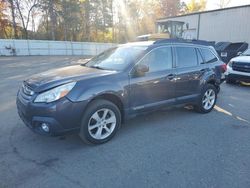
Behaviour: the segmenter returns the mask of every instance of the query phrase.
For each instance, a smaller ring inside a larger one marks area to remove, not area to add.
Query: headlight
[[[232,67],[233,61],[229,61],[228,66],[231,67]]]
[[[39,102],[43,102],[47,103],[55,101],[65,96],[71,91],[74,86],[75,86],[76,82],[73,82],[63,85],[57,87],[40,94],[37,96],[34,102],[39,103]]]

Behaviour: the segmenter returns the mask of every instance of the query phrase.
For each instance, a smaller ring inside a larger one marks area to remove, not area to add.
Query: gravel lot
[[[220,92],[216,109],[205,115],[198,114],[185,108],[174,108],[139,117],[126,122],[113,140],[103,145],[95,146],[87,146],[75,135],[54,138],[40,136],[35,134],[26,128],[18,116],[15,104],[16,93],[23,79],[30,75],[56,67],[60,67],[71,64],[70,61],[79,59],[79,57],[0,57],[0,183],[0,187],[22,187],[26,188],[41,187],[127,187],[195,187],[200,188],[207,187],[211,188],[250,187],[250,87],[223,84]]]

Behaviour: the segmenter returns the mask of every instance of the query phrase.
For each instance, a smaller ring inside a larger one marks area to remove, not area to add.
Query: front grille
[[[233,70],[243,72],[250,73],[250,63],[239,62],[235,62],[232,64],[232,68]]]
[[[34,91],[26,84],[24,83],[22,86],[22,87],[19,92],[19,95],[22,101],[26,103],[27,103],[32,100],[33,94],[34,96]]]

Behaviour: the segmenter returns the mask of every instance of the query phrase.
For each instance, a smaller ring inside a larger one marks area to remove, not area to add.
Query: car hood
[[[52,70],[38,74],[32,76],[25,81],[27,85],[29,85],[33,91],[37,92],[41,92],[50,89],[54,87],[74,81],[77,81],[85,79],[89,79],[94,77],[98,77],[102,76],[116,73],[116,71],[102,70],[94,68],[90,68],[80,65],[73,65],[75,66],[70,66]]]
[[[250,63],[250,56],[242,56],[244,55],[236,57],[232,59],[230,60],[236,62],[241,62]]]

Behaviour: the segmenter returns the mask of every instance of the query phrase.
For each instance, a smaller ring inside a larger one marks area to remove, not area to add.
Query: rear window
[[[195,48],[191,47],[176,47],[177,62],[177,66],[181,68],[182,67],[189,67],[196,66],[198,64],[197,61],[197,57]]]
[[[208,49],[200,49],[202,55],[205,62],[203,63],[212,63],[217,61],[218,60],[216,56]]]

